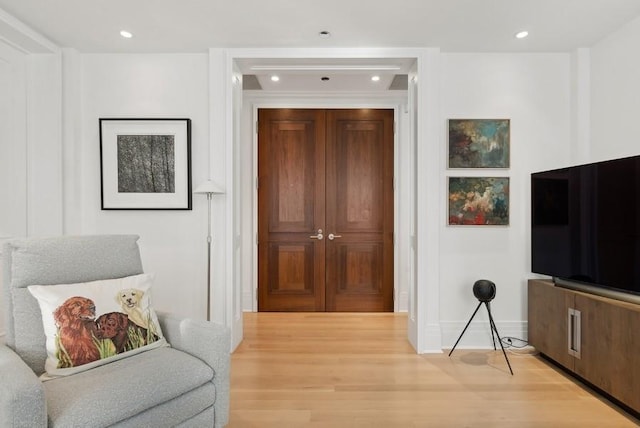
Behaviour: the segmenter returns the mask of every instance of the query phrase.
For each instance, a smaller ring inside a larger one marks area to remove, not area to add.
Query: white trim
[[[372,59],[395,58],[416,58],[426,49],[422,48],[415,48],[401,47],[399,48],[235,48],[227,50],[230,58],[235,59],[268,59],[272,58],[287,59],[296,59],[315,58],[322,59],[326,58],[333,59],[359,59],[363,58]]]
[[[440,172],[441,162],[444,158],[445,144],[443,144],[444,127],[440,117],[440,50],[436,48],[427,48],[420,51],[417,64],[417,147],[416,160],[418,167],[416,173],[416,194],[421,196],[417,198],[416,209],[416,237],[417,257],[415,323],[417,341],[414,345],[418,353],[441,352],[442,340],[440,325],[440,273],[440,228],[443,221],[441,206],[444,197],[443,188],[444,179]]]
[[[409,308],[409,292],[408,290],[406,291],[401,291],[398,295],[396,307],[397,307],[396,312],[408,312]]]
[[[63,177],[64,173],[63,156],[62,121],[63,90],[62,84],[62,52],[27,55],[27,133],[26,137],[27,163],[27,236],[50,235],[60,235],[63,230]]]
[[[237,275],[240,251],[236,251],[236,213],[237,191],[238,184],[235,179],[236,163],[234,148],[240,138],[235,126],[241,110],[241,98],[233,96],[241,89],[238,80],[234,74],[235,62],[226,49],[210,48],[209,56],[209,178],[222,185],[226,193],[213,201],[212,212],[213,239],[212,258],[212,293],[211,298],[212,320],[230,327],[232,337],[231,350],[235,349],[243,337],[241,304],[242,297],[241,278]]]
[[[82,212],[88,209],[82,202],[83,182],[75,178],[83,176],[81,172],[83,168],[82,155],[83,116],[82,101],[82,59],[80,54],[76,49],[66,48],[62,50],[62,103],[61,108],[62,120],[61,125],[62,145],[63,181],[62,187],[63,199],[62,211],[63,225],[62,234],[82,234],[86,230],[84,223],[87,216]]]
[[[274,99],[282,105],[289,103],[291,99],[299,99],[303,100],[301,108],[313,108],[315,102],[327,102],[328,108],[352,108],[349,103],[353,104],[353,100],[367,100],[362,102],[374,105],[393,102],[400,104],[406,101],[406,91],[394,91],[376,92],[357,91],[351,92],[333,91],[311,92],[283,91],[273,92],[261,90],[244,90],[244,99],[253,102],[273,102]]]
[[[25,53],[58,53],[61,51],[60,47],[44,36],[5,11],[0,8],[0,39]]]
[[[418,158],[427,162],[423,164],[429,172],[420,174],[417,183],[417,194],[423,194],[428,190],[426,182],[420,182],[420,178],[428,178],[429,185],[434,188],[440,185],[439,178],[440,146],[444,146],[439,140],[444,128],[439,122],[440,90],[440,50],[436,48],[260,48],[223,50],[227,69],[231,70],[236,61],[243,59],[272,58],[292,58],[296,59],[313,58],[398,58],[417,59],[417,76],[424,81],[419,87],[417,95],[420,114],[418,130]],[[417,218],[427,223],[426,228],[419,229],[415,241],[418,250],[416,283],[415,308],[416,322],[409,324],[409,337],[415,335],[418,340],[412,342],[419,353],[429,349],[441,348],[441,334],[439,326],[439,231],[441,218],[438,212],[442,190],[440,188],[435,194],[421,199],[429,199],[420,203],[417,209]],[[224,84],[230,92],[233,84],[229,76],[217,75],[213,68],[218,65],[210,58],[210,84]],[[224,118],[224,124],[211,122],[210,126],[222,126],[229,130],[233,128],[233,117],[217,115],[210,111],[210,118]],[[214,97],[216,93],[210,89],[210,109],[214,109],[216,104],[224,100],[230,111],[234,103],[228,99]],[[220,143],[228,150],[232,150],[234,142],[231,138]],[[209,49],[210,57],[220,49]],[[221,82],[213,82],[214,74]],[[234,283],[227,284],[233,291]],[[233,308],[227,300],[227,308]]]
[[[572,111],[572,122],[571,157],[574,163],[578,164],[588,162],[591,157],[591,57],[591,50],[588,48],[579,48],[572,53],[571,58],[572,86],[572,102],[575,107]]]
[[[492,349],[491,332],[487,315],[486,310],[481,308],[463,335],[456,349]],[[462,321],[441,321],[443,349],[451,349],[460,336],[469,319]],[[527,331],[528,325],[527,321],[508,321],[496,322],[496,326],[501,338],[509,337],[513,337],[527,341]]]
[[[0,288],[2,288],[4,279],[3,268],[4,268],[3,251],[4,243],[9,241],[12,238],[8,237],[0,237]],[[4,313],[5,309],[4,304],[0,306],[0,330],[0,345],[6,344],[6,338],[5,323],[5,315]],[[4,291],[0,292],[3,296],[7,296],[7,294]]]

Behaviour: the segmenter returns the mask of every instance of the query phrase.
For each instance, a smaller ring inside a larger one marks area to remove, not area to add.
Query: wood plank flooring
[[[474,351],[457,349],[450,359],[446,354],[417,355],[406,339],[406,314],[298,313],[246,313],[244,320],[244,341],[232,355],[230,427],[368,427],[479,427],[483,428],[544,427],[636,427],[639,422],[537,356],[508,354],[515,374],[511,377],[501,351]]]

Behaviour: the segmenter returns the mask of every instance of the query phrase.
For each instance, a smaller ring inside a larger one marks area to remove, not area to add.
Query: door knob
[[[317,234],[315,235],[311,235],[310,237],[311,239],[315,239],[322,240],[324,236],[322,232],[323,232],[322,229],[318,229]]]
[[[336,238],[340,238],[343,236],[341,235],[335,235],[332,233],[331,232],[328,236],[329,241],[330,240],[334,240]]]

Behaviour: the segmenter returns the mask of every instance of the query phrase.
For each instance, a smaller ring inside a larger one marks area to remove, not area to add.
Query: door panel
[[[258,202],[259,311],[393,311],[393,110],[282,110],[260,109],[259,113],[258,160],[259,179]],[[322,229],[321,240],[318,232]]]
[[[329,148],[329,157],[333,162],[328,165],[330,185],[335,193],[332,199],[335,216],[331,216],[337,228],[354,232],[379,232],[382,227],[382,221],[384,213],[383,198],[383,181],[381,180],[383,168],[383,154],[378,148],[381,142],[378,134],[382,132],[381,123],[373,123],[369,121],[361,123],[343,120],[336,121],[335,140],[331,139],[331,144]]]
[[[327,198],[327,232],[340,237],[327,240],[326,269],[327,273],[326,290],[328,311],[393,311],[393,110],[332,110],[327,112],[327,156],[326,164]]]
[[[310,121],[287,122],[275,121],[271,124],[271,136],[267,153],[270,158],[269,162],[271,179],[269,180],[271,201],[269,205],[269,232],[308,232],[313,230],[314,226],[313,208],[316,195],[313,190],[316,177],[314,141],[313,134],[315,124]]]
[[[324,281],[325,247],[321,240],[311,238],[325,222],[324,198],[325,192],[324,164],[325,154],[324,132],[325,114],[322,110],[261,110],[259,111],[258,202],[258,231],[259,285],[258,307],[260,311],[325,311]]]

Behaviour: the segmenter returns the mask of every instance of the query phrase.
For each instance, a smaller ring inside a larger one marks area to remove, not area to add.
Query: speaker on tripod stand
[[[450,357],[482,304],[484,304],[488,313],[491,333],[494,350],[497,350],[495,342],[495,338],[497,338],[510,371],[511,375],[514,375],[508,358],[491,313],[490,302],[495,298],[496,292],[496,287],[494,282],[484,279],[476,281],[473,286],[473,293],[479,302],[476,308],[459,337],[450,352],[449,355]]]

